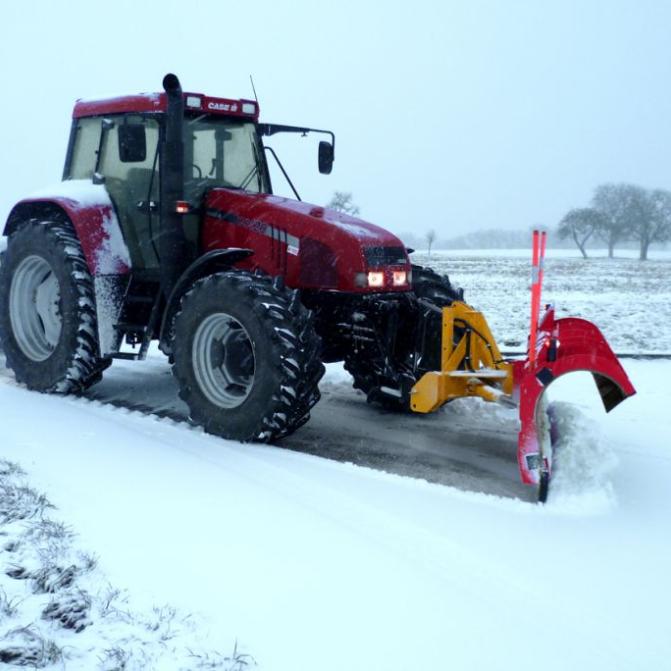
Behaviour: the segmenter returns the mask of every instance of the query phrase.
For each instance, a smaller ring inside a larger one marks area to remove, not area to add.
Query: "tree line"
[[[558,233],[561,239],[572,239],[581,252],[584,258],[587,258],[586,244],[592,238],[602,239],[607,245],[609,258],[613,257],[616,245],[624,241],[632,240],[638,242],[640,259],[646,261],[651,243],[668,241],[671,237],[671,192],[660,189],[648,189],[632,184],[603,184],[596,188],[589,206],[570,210],[561,220],[558,227]]]
[[[616,245],[632,241],[638,242],[640,260],[647,260],[650,244],[671,241],[671,191],[660,189],[646,189],[637,185],[622,183],[618,184],[608,183],[597,186],[588,207],[577,208],[569,210],[559,223],[556,233],[561,240],[572,240],[587,259],[587,242],[599,239],[607,244],[609,257],[613,258]],[[483,247],[524,247],[528,233],[521,231],[495,231],[479,231],[450,241],[450,247],[472,247],[475,242],[478,246],[484,242]],[[359,207],[354,203],[351,192],[335,192],[327,206],[353,216],[359,214]],[[423,241],[427,244],[429,256],[437,238],[436,230],[430,229],[423,235]],[[414,232],[400,235],[406,243],[415,246],[422,243],[421,236]]]

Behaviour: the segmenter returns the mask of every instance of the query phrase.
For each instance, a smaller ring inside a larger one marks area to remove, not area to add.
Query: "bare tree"
[[[349,192],[342,192],[336,191],[327,205],[327,207],[344,213],[353,216],[358,215],[360,211],[359,207],[352,202],[352,194]]]
[[[644,205],[641,209],[640,216],[633,229],[632,236],[639,241],[640,249],[639,260],[647,260],[649,245],[654,242],[664,242],[671,239],[671,192],[658,189],[647,193]]]
[[[645,207],[646,193],[641,187],[629,184],[604,184],[596,188],[592,201],[592,207],[601,213],[604,217],[603,228],[600,232],[608,244],[609,257],[613,258],[615,245],[620,241],[631,237],[633,230],[640,218]]]
[[[431,250],[432,246],[436,239],[436,234],[435,230],[431,229],[426,233],[425,237],[428,245],[428,255],[430,258]]]
[[[558,234],[561,239],[572,238],[584,258],[588,257],[586,250],[586,244],[591,237],[600,230],[604,230],[606,222],[604,216],[598,211],[592,208],[577,208],[569,211],[561,220],[558,227]]]

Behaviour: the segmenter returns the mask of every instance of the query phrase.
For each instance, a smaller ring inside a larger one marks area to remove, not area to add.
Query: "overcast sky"
[[[289,137],[274,143],[305,201],[324,204],[335,190],[351,191],[363,217],[397,232],[436,229],[443,238],[482,228],[524,229],[532,225],[554,226],[568,208],[586,204],[595,185],[608,181],[630,181],[649,187],[671,188],[671,2],[660,1],[462,2],[415,0],[404,2],[196,2],[101,2],[88,1],[2,3],[0,27],[0,82],[3,88],[0,130],[0,216],[4,220],[14,202],[34,190],[60,180],[74,99],[161,89],[162,76],[170,70],[178,74],[185,90],[229,97],[252,97],[248,74],[253,74],[261,105],[262,120],[332,129],[337,136],[336,161],[330,177],[317,174],[316,139]],[[285,186],[276,178],[276,192],[288,193]]]

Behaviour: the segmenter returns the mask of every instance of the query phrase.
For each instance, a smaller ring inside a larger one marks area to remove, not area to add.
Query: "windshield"
[[[184,128],[185,162],[185,195],[188,200],[199,200],[205,189],[219,186],[230,188],[242,189],[253,192],[267,192],[265,173],[261,159],[262,154],[255,126],[252,122],[207,115],[185,119]]]

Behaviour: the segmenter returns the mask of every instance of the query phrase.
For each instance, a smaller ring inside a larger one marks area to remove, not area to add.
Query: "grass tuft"
[[[62,650],[57,646],[55,642],[42,636],[38,630],[31,626],[26,626],[9,631],[0,641],[0,662],[20,666],[29,666],[35,668],[43,668],[63,660]]]
[[[255,659],[251,655],[239,652],[237,648],[237,642],[236,640],[232,654],[228,655],[224,655],[223,653],[215,652],[198,654],[191,652],[189,656],[196,660],[196,664],[195,669],[219,669],[223,671],[243,671],[246,669],[257,666]]]
[[[18,611],[18,606],[21,601],[17,598],[9,598],[4,589],[0,588],[0,619],[10,618],[16,615]]]

